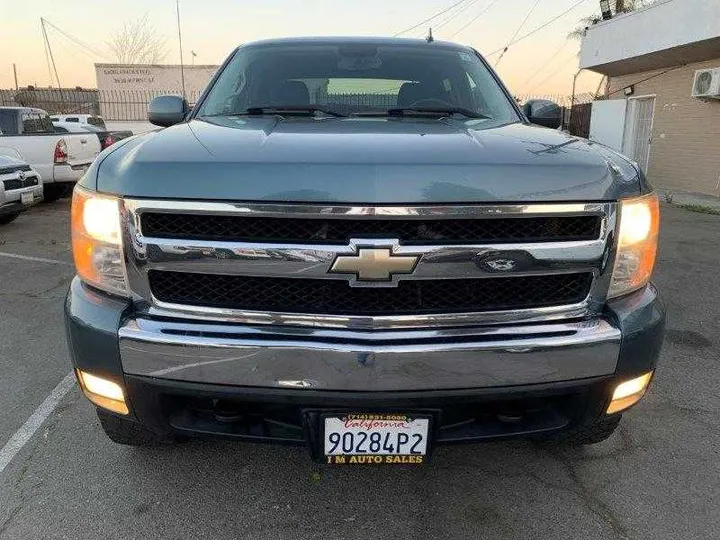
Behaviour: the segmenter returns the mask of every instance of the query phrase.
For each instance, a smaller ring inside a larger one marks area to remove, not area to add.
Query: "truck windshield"
[[[330,44],[259,44],[240,48],[220,75],[198,111],[197,117],[254,113],[280,114],[293,109],[313,115],[327,113],[337,116],[390,115],[435,114],[461,114],[484,126],[490,126],[518,121],[519,117],[505,94],[483,62],[470,50],[430,44],[368,44],[364,43]]]

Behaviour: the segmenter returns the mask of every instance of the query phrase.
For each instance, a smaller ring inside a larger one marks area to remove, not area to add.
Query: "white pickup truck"
[[[75,182],[79,180],[101,150],[100,143],[97,137],[90,133],[84,134],[56,133],[49,115],[44,110],[30,107],[0,107],[0,155],[7,155],[23,160],[39,173],[44,183],[44,198],[46,202],[51,202],[69,193]]]

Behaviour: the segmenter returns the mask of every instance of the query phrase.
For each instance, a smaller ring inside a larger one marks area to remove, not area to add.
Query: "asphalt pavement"
[[[156,449],[135,449],[114,445],[102,434],[92,408],[76,388],[58,393],[56,389],[70,369],[61,315],[64,295],[73,273],[68,241],[69,202],[38,206],[0,231],[0,449],[24,440],[0,475],[0,540],[101,539],[375,539],[440,538],[465,539],[720,539],[720,340],[718,331],[720,315],[720,217],[664,206],[660,261],[655,280],[669,308],[668,331],[661,364],[649,396],[626,417],[614,437],[601,444],[574,451],[519,442],[440,448],[430,466],[333,468],[312,463],[303,449],[222,442],[197,442]],[[35,432],[26,429],[49,395],[60,400]]]

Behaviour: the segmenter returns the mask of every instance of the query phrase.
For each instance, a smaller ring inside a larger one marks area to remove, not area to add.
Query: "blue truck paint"
[[[586,141],[555,131],[519,123],[489,129],[475,128],[472,121],[374,118],[326,119],[321,120],[233,117],[194,121],[134,138],[105,156],[96,189],[121,196],[248,201],[322,202],[384,204],[401,203],[610,201],[640,193],[640,178],[613,173],[608,153]]]

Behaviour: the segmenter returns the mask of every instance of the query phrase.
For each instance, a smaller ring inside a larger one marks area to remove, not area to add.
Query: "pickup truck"
[[[132,132],[128,130],[122,131],[118,130],[114,131],[108,131],[105,127],[101,127],[87,123],[53,121],[53,125],[56,133],[90,133],[96,135],[103,150],[118,141],[133,136]]]
[[[101,150],[98,137],[88,134],[62,134],[56,133],[49,116],[44,110],[30,107],[0,107],[0,154],[18,158],[26,162],[41,175],[44,185],[44,201],[51,202],[69,193],[73,185],[84,173]]]
[[[651,279],[658,247],[659,200],[636,164],[606,147],[559,132],[560,108],[546,101],[530,101],[521,110],[483,57],[472,48],[440,41],[384,38],[306,38],[262,41],[237,47],[216,74],[192,111],[180,96],[160,96],[150,103],[148,120],[167,129],[121,141],[104,151],[76,187],[72,205],[72,244],[77,273],[66,299],[65,314],[71,357],[81,389],[97,409],[101,425],[113,442],[147,446],[199,436],[303,445],[314,459],[326,464],[425,464],[436,445],[522,438],[577,445],[602,442],[614,432],[624,412],[641,400],[653,377],[664,333],[665,310]]]
[[[18,159],[0,154],[0,225],[4,225],[14,221],[22,212],[43,200],[43,183],[38,173],[31,168],[28,164]]]

